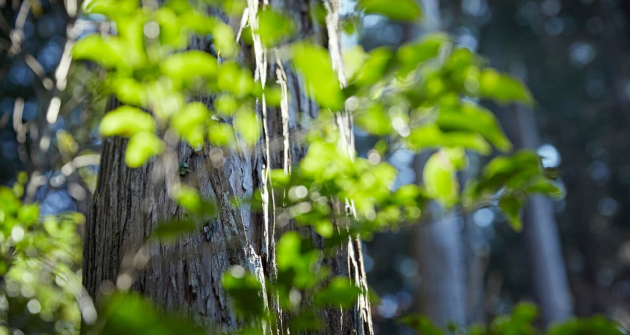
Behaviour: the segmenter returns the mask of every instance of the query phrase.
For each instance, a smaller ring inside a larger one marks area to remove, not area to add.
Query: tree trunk
[[[318,115],[318,107],[303,93],[304,84],[288,65],[275,60],[275,49],[264,50],[254,37],[254,47],[251,53],[243,52],[242,59],[255,65],[256,79],[265,82],[277,81],[285,92],[283,104],[278,108],[267,108],[262,100],[256,106],[263,122],[263,136],[253,153],[226,151],[206,145],[200,152],[194,152],[187,143],[179,142],[175,149],[178,162],[187,162],[190,172],[181,177],[184,184],[196,186],[202,196],[216,199],[220,213],[202,224],[205,229],[187,234],[177,241],[169,244],[152,243],[139,252],[151,232],[161,220],[183,218],[187,212],[168,196],[169,191],[164,180],[155,181],[154,175],[165,172],[159,163],[151,162],[137,169],[128,168],[124,163],[125,139],[117,137],[104,139],[97,187],[87,221],[84,252],[83,283],[91,296],[95,298],[105,283],[123,287],[130,283],[128,273],[134,274],[131,289],[146,295],[167,311],[185,311],[190,320],[199,325],[214,327],[222,331],[233,331],[241,326],[230,304],[230,298],[222,288],[220,278],[231,266],[240,265],[263,282],[275,276],[275,244],[281,232],[290,228],[276,226],[276,207],[269,183],[269,169],[281,168],[287,172],[304,156],[305,147],[300,138],[288,136],[301,130],[307,120]],[[321,27],[308,13],[317,3],[307,0],[271,1],[271,5],[293,17],[299,28],[299,36],[317,36],[329,48],[336,71],[343,73],[337,37],[337,1],[324,1],[327,10],[326,27]],[[370,307],[365,297],[361,295],[357,304],[350,310],[327,309],[321,313],[325,326],[321,334],[372,334]],[[326,260],[334,275],[348,276],[357,286],[368,292],[359,237],[346,240],[333,257]],[[245,205],[236,210],[230,203],[231,197],[251,195],[261,191],[263,202],[263,214]],[[336,120],[342,134],[350,134],[342,139],[349,152],[354,150],[351,118],[340,113]],[[265,297],[268,307],[277,318],[277,329],[264,329],[264,333],[287,334],[283,321],[283,314],[272,297]],[[256,0],[248,0],[250,22],[262,8]],[[315,245],[323,246],[323,241],[312,233]],[[149,258],[145,266],[138,259]],[[212,97],[202,99],[210,105]],[[113,101],[108,107],[112,109],[117,106]]]
[[[459,227],[460,219],[456,215],[444,212],[442,208],[434,208],[433,214],[434,222],[413,227],[411,238],[411,255],[418,262],[420,282],[415,295],[415,306],[417,311],[429,317],[433,322],[443,325],[451,321],[460,324],[466,324],[466,277],[461,247],[463,242]],[[427,18],[424,27],[425,31],[435,31],[439,29],[440,23],[440,13],[439,2],[435,0],[421,0]],[[418,181],[422,173],[422,169],[426,160],[422,154],[415,158],[414,167]]]
[[[540,308],[542,321],[545,325],[564,320],[572,315],[572,302],[555,218],[550,200],[538,195],[530,197],[524,211],[523,236],[527,248],[532,286],[536,301]],[[538,134],[533,113],[519,105],[516,111],[517,115],[515,118],[517,125],[514,130],[515,141],[519,147],[534,149],[539,145]]]

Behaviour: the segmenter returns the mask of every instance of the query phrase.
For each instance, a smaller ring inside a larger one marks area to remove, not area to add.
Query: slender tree
[[[466,308],[466,276],[463,252],[463,241],[459,227],[460,219],[457,215],[447,212],[435,205],[431,221],[413,228],[410,243],[410,254],[418,262],[420,279],[415,296],[415,306],[418,312],[428,316],[434,323],[443,324],[454,322],[465,325],[467,321]],[[433,32],[439,30],[441,22],[439,2],[434,0],[422,0],[421,2],[428,18],[423,26],[425,32]],[[423,169],[428,155],[419,155],[415,157],[414,168],[418,183],[422,182]],[[412,35],[420,34],[417,30]]]

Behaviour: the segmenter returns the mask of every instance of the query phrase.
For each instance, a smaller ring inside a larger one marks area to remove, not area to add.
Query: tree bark
[[[462,325],[467,323],[466,308],[466,280],[465,265],[462,248],[463,242],[459,226],[461,218],[440,208],[435,207],[432,214],[434,221],[427,224],[418,225],[412,229],[411,242],[411,254],[418,264],[420,281],[415,296],[415,307],[417,311],[429,317],[433,322],[443,325],[449,322],[454,322]],[[439,2],[435,0],[422,0],[421,2],[425,10],[426,21],[423,28],[428,32],[440,30],[440,11]],[[422,154],[415,157],[414,168],[416,176],[419,182],[426,159]]]
[[[531,279],[535,299],[541,310],[541,316],[543,323],[547,325],[567,319],[572,313],[572,300],[563,258],[558,231],[550,199],[537,195],[530,197],[524,211],[523,224],[523,238],[527,248]],[[524,148],[535,149],[539,144],[538,133],[532,111],[519,106],[516,110],[517,116],[514,118],[517,124],[514,130],[515,141],[519,147]]]
[[[274,60],[274,49],[264,50],[254,37],[253,52],[247,53],[248,47],[242,46],[244,63],[255,64],[256,79],[264,82],[277,81],[286,93],[281,107],[267,108],[263,100],[258,102],[257,108],[263,122],[263,135],[254,152],[238,151],[225,152],[207,144],[200,152],[194,152],[187,143],[179,142],[175,149],[177,160],[188,164],[190,172],[182,177],[182,183],[196,186],[202,196],[217,199],[219,214],[200,225],[205,228],[189,234],[170,244],[152,243],[139,252],[149,235],[161,220],[183,218],[187,212],[169,197],[167,183],[151,178],[157,173],[164,173],[162,166],[154,161],[136,169],[130,169],[123,162],[126,140],[118,137],[104,139],[97,187],[86,225],[83,274],[83,283],[90,295],[95,298],[103,286],[124,285],[130,268],[135,277],[131,289],[148,296],[166,311],[184,311],[192,322],[226,332],[242,327],[230,304],[230,298],[221,287],[220,278],[231,266],[239,265],[255,275],[262,283],[275,277],[275,244],[281,232],[291,229],[289,225],[282,227],[276,224],[276,210],[279,201],[273,198],[269,181],[269,169],[281,168],[288,172],[305,154],[305,145],[300,138],[288,136],[306,126],[304,121],[318,116],[318,106],[303,93],[304,84],[288,65]],[[317,4],[310,0],[271,1],[271,6],[293,17],[299,28],[299,36],[317,36],[329,48],[336,70],[343,73],[339,52],[337,33],[337,1],[324,1],[328,11],[326,27],[320,27],[308,12]],[[362,296],[351,310],[326,309],[321,313],[325,326],[318,334],[373,334],[370,307],[366,297]],[[343,242],[334,256],[323,261],[331,268],[333,275],[347,276],[367,293],[360,238],[354,237]],[[229,203],[232,196],[247,196],[260,191],[263,201],[263,213],[246,206],[236,209]],[[342,133],[348,134],[341,143],[352,153],[354,148],[351,117],[340,113],[336,121]],[[284,316],[272,297],[265,297],[269,309],[277,317],[277,329],[263,329],[266,334],[287,334]],[[263,7],[254,0],[248,0],[250,22]],[[323,241],[313,233],[314,244],[323,247]],[[201,100],[210,105],[212,97],[205,97]],[[149,259],[145,267],[139,259],[143,257]],[[107,108],[114,109],[117,104],[112,101]]]

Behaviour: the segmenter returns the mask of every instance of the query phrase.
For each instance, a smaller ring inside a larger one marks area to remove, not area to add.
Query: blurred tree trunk
[[[536,302],[540,306],[542,322],[546,325],[568,318],[572,313],[572,300],[570,291],[557,228],[553,210],[550,200],[541,196],[531,196],[525,208],[523,220],[523,236],[526,247],[530,271],[531,284]],[[539,144],[538,134],[533,112],[523,107],[517,106],[514,111],[516,114],[507,130],[510,134],[516,146],[522,148],[536,149]]]
[[[185,311],[192,322],[224,331],[235,330],[241,325],[230,304],[230,298],[222,288],[220,280],[223,273],[232,266],[239,265],[257,276],[261,282],[276,277],[275,244],[281,232],[292,228],[276,226],[276,205],[267,182],[270,168],[284,168],[286,172],[304,156],[305,148],[302,139],[288,136],[302,129],[298,121],[318,115],[318,108],[300,89],[304,85],[288,64],[266,63],[267,57],[261,57],[259,49],[248,53],[248,47],[242,44],[243,58],[254,64],[254,56],[270,76],[266,82],[277,81],[288,90],[288,109],[257,107],[264,125],[263,137],[253,153],[227,152],[206,145],[200,152],[195,152],[184,142],[177,143],[174,159],[188,164],[190,172],[181,177],[183,183],[196,186],[202,196],[217,199],[219,215],[200,224],[204,227],[170,244],[153,243],[145,245],[145,239],[161,220],[184,218],[185,210],[169,197],[166,183],[157,174],[166,174],[165,165],[156,160],[136,169],[130,169],[124,164],[125,139],[116,137],[104,139],[97,187],[86,226],[83,274],[83,283],[91,296],[95,298],[104,287],[115,285],[122,289],[129,287],[151,298],[168,311]],[[296,1],[271,1],[294,18],[299,26],[301,36],[315,35],[329,47],[333,61],[340,59],[338,41],[333,35],[337,30],[337,1],[325,2],[328,9],[327,26],[321,26],[308,15],[308,9],[316,4],[306,0]],[[325,325],[320,334],[373,334],[370,307],[366,297],[360,296],[357,304],[348,310],[327,309],[321,313]],[[359,287],[367,292],[360,238],[351,238],[340,244],[335,255],[325,261],[335,275],[347,276]],[[246,205],[236,209],[230,203],[232,197],[249,195],[261,191],[265,210],[262,214]],[[287,334],[286,317],[273,297],[265,297],[269,310],[277,317],[278,329],[265,329],[264,333]],[[336,121],[343,133],[352,135],[352,123],[347,115],[339,114]],[[354,151],[353,138],[349,135],[343,140],[349,151]],[[249,1],[250,15],[256,16],[258,1]],[[323,247],[324,242],[313,233],[314,244]],[[109,111],[118,106],[113,99],[108,106]],[[207,97],[201,100],[210,105],[212,98]],[[337,70],[343,74],[342,64],[337,63]]]
[[[420,281],[415,293],[415,305],[416,311],[427,316],[436,323],[443,325],[450,321],[460,324],[466,324],[466,278],[462,248],[463,242],[460,230],[462,219],[435,206],[431,211],[432,222],[418,225],[412,229],[410,254],[418,264]],[[422,0],[422,4],[425,10],[425,20],[424,31],[430,32],[438,30],[440,25],[440,9],[438,0]],[[414,168],[417,180],[419,183],[426,156],[417,155],[414,162]],[[412,38],[417,37],[418,33],[407,34]]]

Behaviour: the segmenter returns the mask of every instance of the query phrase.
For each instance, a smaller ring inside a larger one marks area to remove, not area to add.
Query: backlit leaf
[[[125,160],[128,166],[132,168],[136,168],[141,166],[150,158],[161,153],[164,148],[164,143],[154,133],[145,131],[134,134],[130,139],[127,146],[125,154]]]
[[[305,80],[307,88],[307,93],[321,106],[332,110],[337,111],[342,109],[344,100],[337,75],[333,70],[329,54],[325,49],[314,44],[303,42],[295,44],[291,49],[293,57],[293,63]]]
[[[409,149],[420,151],[426,149],[444,147],[460,147],[477,151],[482,154],[486,155],[490,153],[491,147],[481,135],[475,133],[458,131],[446,132],[441,131],[437,125],[431,124],[412,129],[410,135],[405,139]]]
[[[100,131],[103,136],[113,136],[117,135],[129,137],[139,132],[151,132],[155,130],[155,122],[153,118],[150,114],[144,112],[140,109],[128,106],[122,106],[112,111],[107,113],[103,118],[100,125]]]
[[[394,20],[405,21],[414,21],[418,19],[422,16],[422,12],[418,2],[411,0],[358,0],[358,6],[363,9],[364,9],[366,14],[377,14],[382,15]]]
[[[456,176],[456,171],[447,153],[443,151],[439,151],[430,157],[424,167],[423,174],[423,180],[426,190],[427,195],[440,203],[446,207],[451,207],[457,201],[459,186]]]

